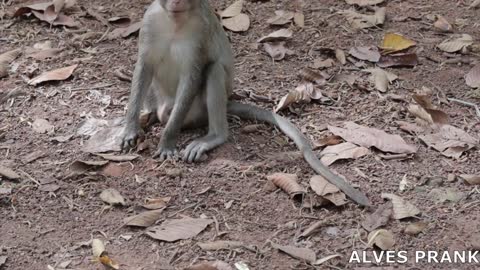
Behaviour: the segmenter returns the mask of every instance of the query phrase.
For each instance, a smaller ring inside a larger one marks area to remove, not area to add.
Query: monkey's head
[[[187,13],[193,10],[199,6],[201,1],[205,1],[203,0],[159,0],[160,4],[164,9],[170,13],[175,14]]]

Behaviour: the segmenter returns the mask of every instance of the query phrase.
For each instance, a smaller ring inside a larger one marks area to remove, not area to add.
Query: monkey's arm
[[[185,70],[182,70],[176,93],[174,106],[165,127],[157,150],[153,156],[161,159],[159,160],[164,160],[168,158],[172,158],[178,154],[176,147],[177,138],[186,116],[192,105],[194,99],[198,93],[198,86],[201,85],[201,81],[200,76],[201,76],[200,67],[187,64],[186,67],[189,67]],[[197,63],[199,62],[192,59],[192,63]]]
[[[141,131],[139,120],[140,112],[143,105],[143,100],[150,88],[153,77],[153,70],[148,62],[145,61],[146,57],[142,55],[144,53],[140,49],[140,57],[136,64],[133,76],[130,96],[128,106],[126,117],[126,126],[123,133],[121,146],[124,151],[135,146],[139,135]]]
[[[305,159],[314,170],[330,182],[336,186],[354,201],[359,204],[365,206],[370,206],[370,203],[367,197],[361,192],[355,189],[345,181],[345,180],[334,174],[316,157],[309,142],[305,136],[289,121],[287,119],[276,114],[258,107],[254,106],[230,101],[228,105],[228,113],[230,113],[246,119],[265,121],[276,126],[285,134],[294,141],[297,146],[302,153]]]

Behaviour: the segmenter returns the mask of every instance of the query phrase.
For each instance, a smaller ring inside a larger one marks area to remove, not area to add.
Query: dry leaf
[[[442,16],[438,15],[437,18],[437,19],[434,23],[434,25],[435,29],[441,32],[453,32],[453,26]]]
[[[396,195],[392,194],[390,194],[382,193],[381,197],[385,199],[388,199],[392,201],[393,207],[393,217],[398,220],[410,217],[414,217],[420,214],[421,213],[419,209],[417,207],[410,203],[404,200],[400,197]]]
[[[267,42],[263,44],[264,46],[265,51],[270,55],[273,60],[279,61],[284,59],[287,54],[291,55],[293,52],[285,47],[285,42],[283,41],[279,41],[281,42]]]
[[[155,239],[168,242],[173,242],[178,240],[182,240],[189,239],[194,237],[204,230],[209,224],[213,223],[213,220],[209,219],[184,218],[182,219],[178,219],[166,220],[159,226],[152,227],[147,230],[146,234]]]
[[[119,162],[132,161],[138,158],[140,156],[138,155],[124,155],[106,154],[96,154],[106,160]]]
[[[321,153],[321,159],[322,163],[328,166],[332,164],[336,161],[346,159],[357,159],[364,156],[368,155],[370,151],[368,148],[358,146],[354,144],[349,142],[345,142],[340,144],[326,147]]]
[[[267,179],[280,188],[288,194],[293,198],[299,195],[304,196],[306,193],[305,189],[301,187],[298,183],[298,178],[296,175],[292,174],[279,173],[275,173],[275,174],[268,176],[267,175]]]
[[[316,255],[314,251],[308,248],[300,248],[292,246],[285,246],[279,245],[272,243],[272,247],[281,251],[296,259],[310,263],[314,263],[316,260]]]
[[[128,17],[120,17],[116,16],[108,19],[108,22],[119,27],[128,27],[131,23],[131,19]]]
[[[415,101],[419,104],[419,106],[411,104],[408,108],[409,112],[432,125],[434,124],[439,125],[444,125],[448,123],[449,119],[448,115],[444,112],[435,108],[432,104],[429,96],[425,95],[415,94],[413,97]]]
[[[27,55],[27,57],[32,58],[39,60],[44,60],[50,58],[52,58],[60,54],[63,50],[63,48],[53,48],[51,49],[46,49],[33,52]]]
[[[309,83],[305,84],[303,84],[297,87],[294,91],[290,91],[286,96],[282,97],[274,111],[277,112],[287,108],[291,105],[295,103],[305,102],[308,103],[310,102],[312,98],[315,99],[318,97],[318,92],[317,94],[315,90],[313,84]],[[321,98],[321,94],[320,92],[320,96]]]
[[[471,36],[467,34],[462,34],[462,36],[458,38],[451,38],[446,40],[436,47],[445,52],[451,53],[455,52],[462,51],[467,47],[473,44],[474,40],[473,40],[472,36]]]
[[[250,19],[248,15],[244,14],[240,14],[238,15],[230,18],[222,19],[222,25],[227,29],[233,32],[243,32],[248,30],[250,26]]]
[[[221,261],[216,261],[214,262],[204,262],[190,266],[184,269],[185,270],[233,270],[230,265],[225,262]]]
[[[112,152],[117,152],[121,151],[121,143],[122,139],[121,136],[124,129],[123,120],[122,118],[119,118],[111,120],[103,120],[91,118],[81,124],[77,130],[77,135],[86,135],[92,137],[87,141],[86,141],[82,149],[82,151],[89,153],[100,153],[114,151]]]
[[[337,145],[343,142],[343,140],[340,136],[332,135],[323,138],[316,142],[315,143],[315,148],[317,148],[327,146],[332,146]]]
[[[441,203],[447,202],[447,201],[456,203],[460,201],[466,197],[466,196],[462,191],[461,193],[458,189],[450,188],[435,188],[430,191],[428,195],[432,200],[433,201],[438,204]]]
[[[459,176],[469,184],[472,185],[480,185],[480,175],[475,175],[463,174]],[[1,173],[1,168],[0,170],[0,175]]]
[[[36,118],[32,124],[32,127],[35,132],[42,134],[53,134],[55,129],[56,128],[52,125],[46,120],[37,118],[37,120]]]
[[[478,64],[472,68],[469,73],[465,76],[466,84],[471,87],[474,88],[480,88],[480,64]]]
[[[236,1],[219,14],[223,18],[233,17],[238,16],[241,12],[243,8],[244,0],[240,0]]]
[[[384,8],[377,8],[374,15],[371,15],[361,14],[352,10],[347,10],[340,12],[340,13],[344,15],[348,22],[351,24],[352,28],[357,29],[363,29],[378,26],[376,25],[381,25],[385,22],[386,14],[386,9]]]
[[[127,226],[142,227],[149,227],[155,224],[156,221],[159,220],[164,209],[156,209],[158,210],[147,211],[137,215],[125,218],[123,223]]]
[[[462,130],[457,128],[450,125],[443,125],[436,133],[425,135],[419,136],[420,140],[429,146],[442,153],[442,155],[449,157],[458,158],[466,151],[472,148],[478,144],[478,140]]]
[[[22,177],[16,173],[16,172],[9,168],[5,167],[1,165],[0,166],[0,176],[1,176],[7,179],[12,180],[18,180]]]
[[[388,202],[384,204],[380,206],[379,206],[375,212],[367,216],[363,222],[362,221],[362,226],[365,230],[370,231],[372,231],[382,226],[385,226],[388,222],[389,221],[393,211],[391,202]]]
[[[410,224],[405,228],[405,233],[411,235],[417,235],[424,231],[427,228],[428,224],[424,222],[418,222]]]
[[[100,197],[102,201],[111,205],[120,205],[124,206],[126,205],[125,200],[121,194],[117,190],[112,188],[108,188],[108,189],[103,190],[100,195]]]
[[[294,17],[293,19],[295,23],[298,27],[303,28],[305,27],[305,16],[304,14],[299,12],[295,12]]]
[[[382,44],[380,48],[386,52],[384,53],[392,53],[400,51],[405,50],[411,47],[416,46],[416,42],[405,37],[399,34],[393,33],[387,33],[384,37]]]
[[[68,79],[72,74],[77,67],[79,65],[73,65],[71,66],[54,70],[47,72],[44,73],[39,76],[32,79],[27,83],[31,85],[35,86],[41,83],[51,81],[60,81]]]
[[[380,60],[378,61],[377,66],[378,66],[382,68],[393,67],[414,67],[418,65],[418,58],[417,54],[413,53],[402,53],[398,54],[390,54],[381,56]]]
[[[363,60],[369,61],[375,63],[379,61],[381,56],[377,48],[375,47],[353,47],[348,53],[358,59]]]
[[[110,40],[116,39],[120,37],[126,38],[133,34],[137,33],[142,28],[143,24],[143,22],[141,21],[139,22],[134,23],[127,27],[119,28],[114,29],[112,32],[108,34],[107,38]]]
[[[162,198],[146,199],[144,204],[141,206],[143,207],[150,210],[155,210],[163,208],[165,208],[170,201],[171,199],[171,197],[164,197]]]
[[[345,65],[347,61],[346,60],[346,56],[344,51],[340,49],[335,49],[335,56],[338,61],[343,65]]]
[[[80,174],[84,173],[88,171],[94,171],[100,169],[109,163],[109,161],[104,161],[106,160],[100,161],[85,161],[77,160],[72,163],[69,167],[69,168],[72,172]]]
[[[381,249],[384,250],[392,250],[394,247],[395,241],[393,233],[387,230],[383,229],[378,229],[380,230],[373,231],[369,233],[368,238],[368,246],[372,246],[375,245]]]
[[[92,253],[95,258],[99,258],[105,251],[105,247],[103,241],[102,241],[99,239],[93,239],[91,245],[92,249]]]
[[[289,29],[280,29],[280,30],[273,32],[268,35],[261,38],[257,40],[258,43],[267,42],[279,41],[283,41],[288,39],[292,37],[293,33],[293,31]]]
[[[333,67],[335,63],[334,59],[329,59],[331,58],[325,60],[318,58],[314,60],[313,68],[315,69],[326,68]]]
[[[372,76],[371,77],[371,81],[375,84],[375,88],[379,91],[383,93],[387,91],[388,89],[389,84],[398,79],[398,76],[390,72],[388,72],[380,68],[373,68],[371,69],[367,69],[364,71],[370,72]]]
[[[16,59],[21,53],[22,52],[21,49],[17,49],[15,50],[9,51],[2,54],[0,54],[0,79],[7,76],[10,63]]]
[[[340,128],[332,126],[328,126],[328,128],[332,133],[341,137],[346,141],[354,143],[361,146],[369,148],[371,147],[375,147],[380,150],[386,152],[396,153],[403,154],[401,153],[409,154],[417,152],[417,148],[408,144],[398,135],[394,135],[388,134],[384,131],[372,128],[365,127],[354,123],[355,122],[345,122],[345,128]]]
[[[361,7],[368,6],[378,5],[379,4],[384,2],[384,0],[346,0],[347,4],[353,5],[357,5]]]
[[[316,194],[329,201],[335,205],[340,206],[347,204],[346,195],[342,192],[334,185],[329,182],[323,177],[319,175],[314,175],[310,180],[310,185],[312,189]]]
[[[309,82],[312,82],[318,85],[323,85],[327,83],[327,81],[328,75],[325,75],[325,73],[315,71],[309,68],[303,68],[300,72],[299,74],[302,79]],[[315,99],[319,99],[320,97],[318,98],[313,98]]]
[[[477,0],[473,1],[471,5],[469,7],[470,9],[474,9],[480,6],[480,0]]]
[[[211,242],[197,243],[197,244],[202,250],[207,251],[216,251],[225,249],[228,250],[237,249],[245,246],[246,245],[242,242],[238,241],[214,241],[216,242]]]
[[[292,12],[288,11],[278,10],[279,11],[275,11],[275,16],[267,20],[267,23],[273,25],[284,25],[290,22],[294,18],[295,14]]]

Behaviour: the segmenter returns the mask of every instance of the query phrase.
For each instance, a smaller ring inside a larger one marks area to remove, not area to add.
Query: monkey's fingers
[[[153,157],[156,158],[157,158],[161,161],[164,161],[168,159],[177,159],[178,155],[178,153],[177,149],[168,149],[160,148],[154,153]]]
[[[208,145],[207,143],[200,141],[193,141],[193,142],[189,144],[185,150],[183,152],[183,160],[186,162],[190,163],[197,162],[201,160],[203,155],[209,150]]]

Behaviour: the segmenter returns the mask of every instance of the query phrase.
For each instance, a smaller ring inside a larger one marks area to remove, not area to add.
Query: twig
[[[453,98],[446,98],[450,101],[455,102],[468,106],[473,107],[475,110],[478,118],[479,117],[480,119],[480,110],[479,106],[473,103],[457,99]]]
[[[72,92],[76,91],[79,91],[92,90],[104,88],[109,87],[115,85],[115,83],[111,83],[109,84],[99,85],[93,86],[81,87],[70,89],[68,90]]]

